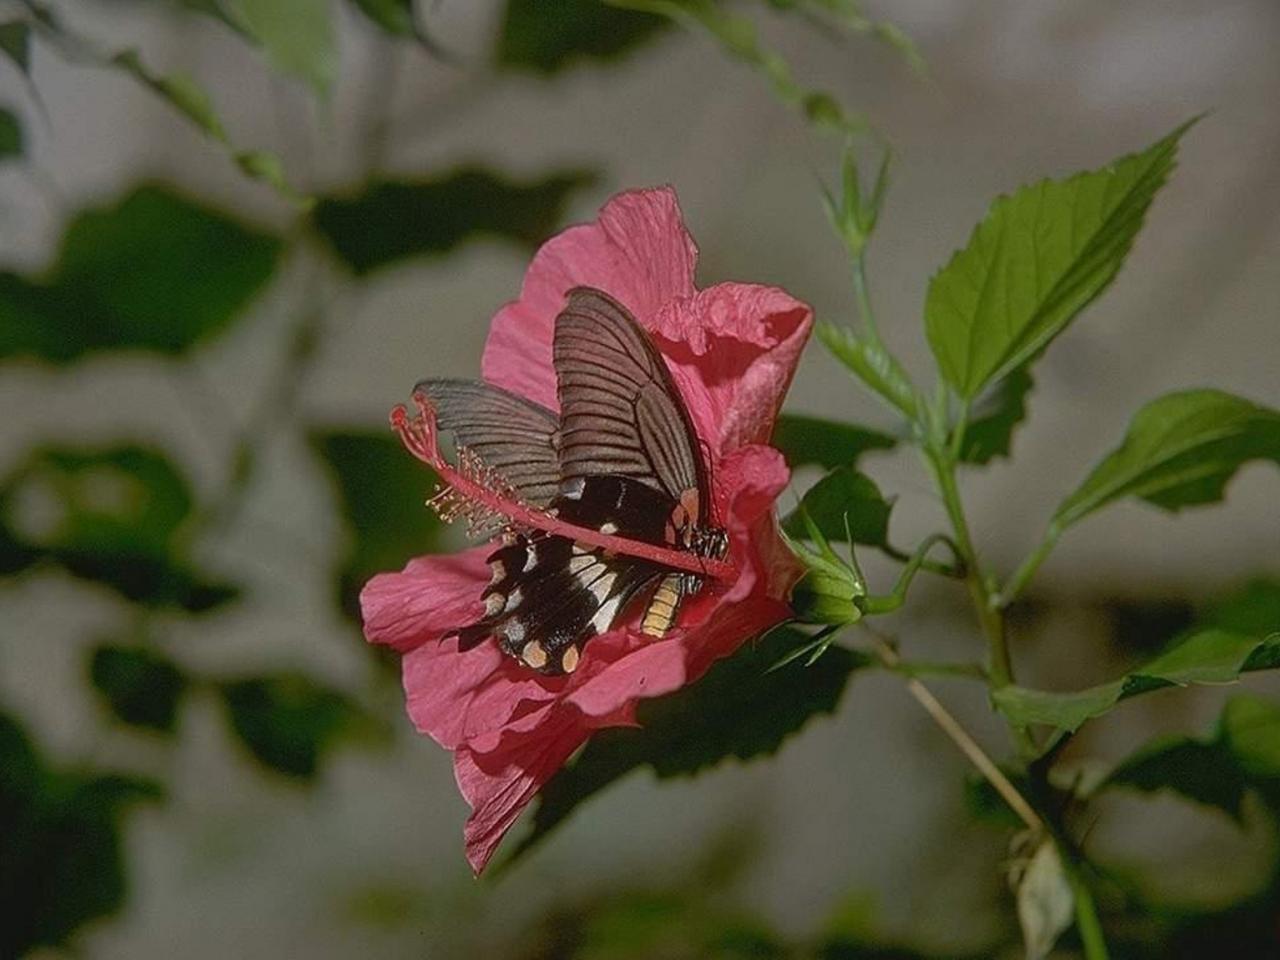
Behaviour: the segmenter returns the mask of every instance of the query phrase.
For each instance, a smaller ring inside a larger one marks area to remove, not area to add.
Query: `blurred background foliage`
[[[474,244],[508,247],[518,260],[620,183],[592,142],[627,135],[628,116],[582,116],[581,133],[550,159],[479,157],[466,147],[412,146],[411,124],[447,131],[495,89],[515,90],[507,122],[527,125],[519,92],[586,71],[623,70],[643,50],[659,65],[682,27],[724,62],[717,82],[749,88],[772,126],[790,111],[813,128],[826,165],[844,136],[864,135],[879,92],[855,81],[858,105],[810,81],[806,54],[815,44],[853,62],[867,57],[933,94],[920,52],[893,22],[846,0],[495,1],[469,44],[450,37],[450,0],[102,0],[52,3],[6,0],[0,7],[0,160],[8,225],[33,206],[46,208],[50,234],[44,254],[13,237],[0,278],[0,358],[10,418],[20,425],[34,396],[88,380],[118,391],[158,370],[173,385],[171,417],[219,439],[214,456],[144,423],[49,432],[11,430],[0,472],[0,597],[6,605],[0,736],[0,957],[192,952],[156,914],[171,883],[181,904],[254,895],[255,875],[236,876],[235,859],[256,845],[302,879],[309,845],[329,847],[328,863],[351,863],[332,888],[302,883],[319,908],[251,941],[210,942],[217,955],[270,956],[317,915],[347,933],[328,942],[332,954],[546,958],[879,958],[1020,956],[1022,939],[1003,874],[1027,856],[1009,841],[1017,822],[994,794],[937,762],[937,740],[887,738],[951,784],[961,872],[947,850],[903,850],[941,883],[977,886],[958,898],[983,914],[956,938],[925,922],[927,894],[887,911],[867,889],[799,891],[805,910],[760,909],[764,856],[783,829],[747,797],[731,805],[739,821],[699,826],[647,874],[586,861],[585,882],[558,894],[548,861],[524,857],[587,799],[641,769],[663,780],[772,755],[814,718],[838,712],[853,677],[876,669],[869,655],[843,648],[769,671],[801,638],[781,631],[713,670],[697,687],[643,706],[643,729],[611,731],[595,739],[547,789],[496,878],[475,886],[460,865],[458,804],[437,811],[420,800],[428,765],[448,788],[447,760],[407,731],[394,660],[361,645],[355,597],[369,575],[458,543],[420,504],[432,482],[376,419],[410,384],[392,383],[356,411],[337,402],[320,415],[301,399],[318,357],[373,287],[407,264],[460,263]],[[1086,834],[1099,824],[1094,883],[1117,957],[1280,957],[1280,708],[1257,689],[1216,699],[1217,718],[1171,708],[1185,732],[1095,759],[1087,737],[1065,737],[1034,788]],[[1029,649],[1051,642],[1060,610],[1113,669],[1074,684],[1092,698],[1037,718],[1073,731],[1095,707],[1171,682],[1137,668],[1174,642],[1201,636],[1234,661],[1225,677],[1277,665],[1266,636],[1280,628],[1280,583],[1271,569],[1237,590],[1185,583],[1080,596],[1031,593],[1012,613]],[[45,91],[85,71],[131,84],[201,137],[199,148],[223,167],[149,173],[147,132],[111,118],[113,140],[143,142],[134,182],[70,196],[51,172],[56,151],[110,149],[64,132],[82,120]],[[836,468],[804,501],[824,533],[901,556],[888,535],[895,499],[853,469],[862,457],[891,452],[899,440],[888,429],[791,416],[775,438],[796,467]],[[327,489],[332,519],[302,534],[287,521],[288,496],[266,512],[251,503],[279,466],[281,444],[303,449],[312,479]],[[1033,382],[1019,371],[971,426],[962,459],[979,466],[1007,456]],[[1176,851],[1194,878],[1170,893],[1160,860],[1126,847],[1124,825],[1164,819],[1203,847]],[[823,785],[865,773],[829,736],[779,775]],[[439,836],[369,874],[359,820],[396,817],[392,834]],[[256,103],[229,72],[200,63],[195,35],[250,54],[236,64],[272,74],[273,96]],[[85,641],[55,655],[27,628],[30,603],[59,605]],[[442,71],[460,91],[403,113],[393,93],[408,71]],[[358,810],[326,810],[324,781],[371,777],[385,796]],[[191,805],[190,783],[223,784],[230,797],[265,797],[285,810],[257,820],[252,798],[226,808]],[[820,209],[807,158],[796,157],[778,202]],[[322,568],[306,612],[282,604],[272,580]],[[587,804],[598,834],[626,833],[630,809]],[[245,369],[211,379],[209,355],[238,342]],[[441,339],[452,336],[433,299],[403,303]],[[259,565],[228,562],[227,545],[247,541]],[[250,203],[230,203],[232,177],[255,182]],[[106,389],[77,401],[109,410],[124,400]],[[45,680],[45,672],[71,660],[72,686]],[[232,879],[221,887],[200,877],[230,860]],[[206,854],[168,865],[164,851],[204,847]],[[806,402],[828,411],[844,401],[813,389]],[[368,75],[353,107],[348,74],[357,66]],[[861,503],[854,529],[844,528],[841,507]],[[413,359],[422,374],[441,369],[427,354]],[[953,632],[954,609],[943,606],[941,633]],[[727,789],[762,788],[761,774]],[[849,809],[858,829],[881,830]]]

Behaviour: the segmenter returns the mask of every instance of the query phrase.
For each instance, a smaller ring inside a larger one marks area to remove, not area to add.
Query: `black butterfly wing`
[[[507,484],[521,501],[538,508],[546,507],[557,494],[560,482],[557,436],[559,421],[552,411],[507,391],[480,381],[449,379],[427,379],[416,385],[415,390],[427,396],[435,412],[437,425],[450,435],[455,445],[469,450]]]
[[[701,509],[708,505],[706,475],[692,423],[668,368],[649,337],[623,305],[601,291],[586,286],[569,290],[567,304],[555,322],[553,353],[561,409],[559,460],[561,482],[567,486],[576,479],[607,475],[631,478],[668,495],[675,504],[690,490],[698,491]]]
[[[484,618],[458,631],[462,648],[473,646],[489,636],[496,637],[502,650],[547,675],[572,672],[577,664],[583,642],[610,629],[638,593],[667,571],[661,565],[578,543],[557,535],[520,535],[488,557],[493,576],[482,596],[486,606]],[[552,502],[559,516],[575,524],[647,542],[661,543],[670,499],[634,479],[610,476],[589,478]]]

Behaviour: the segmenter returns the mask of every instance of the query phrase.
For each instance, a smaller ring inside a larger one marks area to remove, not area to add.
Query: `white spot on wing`
[[[531,542],[526,545],[526,554],[522,572],[528,572],[533,569],[537,562],[536,546]]]
[[[617,574],[613,572],[609,572],[600,576],[587,585],[590,590],[602,604],[608,597]]]
[[[510,612],[516,609],[522,601],[522,593],[521,588],[517,587],[511,591],[507,598],[504,608],[504,612]]]
[[[615,596],[602,604],[597,610],[590,623],[597,633],[604,633],[609,629],[617,613],[622,600],[622,596]]]
[[[592,554],[583,552],[576,552],[571,558],[568,565],[570,572],[576,575],[580,575],[584,571],[596,565],[598,561],[596,557]]]
[[[611,521],[607,521],[599,527],[599,532],[610,535],[617,533],[619,528],[618,528],[617,524]]]

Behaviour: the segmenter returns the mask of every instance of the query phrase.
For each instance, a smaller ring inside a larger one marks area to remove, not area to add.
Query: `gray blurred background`
[[[621,883],[667,884],[691,874],[712,839],[729,831],[758,838],[736,896],[746,910],[801,936],[846,902],[872,904],[879,931],[924,948],[979,950],[1008,919],[1005,835],[964,816],[965,763],[890,675],[858,674],[834,717],[819,717],[772,759],[660,784],[643,772],[600,795],[518,869],[496,881],[473,881],[461,853],[462,803],[446,753],[412,731],[397,690],[332,603],[332,564],[345,547],[331,484],[294,431],[270,435],[236,524],[202,547],[201,562],[248,587],[247,600],[214,617],[162,622],[176,659],[203,669],[304,669],[340,689],[365,690],[392,732],[380,746],[339,748],[310,789],[255,773],[208,697],[187,700],[172,745],[110,725],[83,686],[87,646],[131,617],[121,601],[53,572],[0,586],[0,698],[53,759],[161,773],[170,787],[168,803],[138,808],[124,833],[131,891],[121,913],[80,933],[85,957],[417,957],[506,956],[549,907]],[[896,147],[892,188],[871,253],[871,286],[886,337],[922,384],[934,376],[920,321],[927,279],[965,239],[994,196],[1044,176],[1060,176],[1144,147],[1191,115],[1211,111],[1192,132],[1120,278],[1039,363],[1030,418],[1014,439],[1014,458],[965,475],[964,490],[980,549],[1006,573],[1033,546],[1058,500],[1120,436],[1130,413],[1172,388],[1215,384],[1266,404],[1278,404],[1280,269],[1280,6],[1272,0],[1086,2],[905,0],[866,5],[914,38],[930,68],[923,80],[881,43],[829,40],[784,17],[764,17],[764,34],[806,80],[867,114]],[[571,199],[569,221],[587,219],[615,190],[673,183],[701,252],[699,283],[733,279],[781,285],[832,321],[851,317],[847,263],[822,214],[816,181],[835,177],[836,146],[768,96],[759,76],[725,59],[707,37],[673,29],[611,66],[586,63],[546,79],[486,69],[502,6],[488,0],[439,0],[422,12],[456,64],[388,40],[344,7],[339,17],[341,66],[331,105],[271,71],[231,33],[148,4],[60,3],[62,16],[109,46],[139,46],[154,63],[189,69],[211,91],[238,143],[269,145],[309,190],[354,185],[372,165],[408,177],[471,159],[520,175],[560,166],[599,168],[603,178]],[[288,268],[251,308],[251,317],[196,353],[200,382],[146,357],[88,359],[69,373],[10,363],[0,376],[0,465],[7,469],[38,439],[142,438],[165,447],[206,494],[223,484],[239,427],[268,389],[303,289],[316,285],[330,309],[298,403],[303,423],[377,428],[418,377],[476,374],[489,317],[518,290],[528,253],[484,238],[445,259],[409,259],[356,285]],[[1280,528],[1275,471],[1255,465],[1233,482],[1227,505],[1173,518],[1126,503],[1068,533],[1032,588],[1036,611],[1015,626],[1013,654],[1021,682],[1063,690],[1107,679],[1121,668],[1108,632],[1118,605],[1210,597],[1276,567]],[[31,69],[50,123],[26,110],[34,166],[0,171],[0,258],[11,268],[37,268],[51,257],[65,217],[149,177],[172,181],[251,222],[282,227],[293,214],[272,191],[239,175],[205,137],[129,79],[36,50]],[[1152,863],[1171,896],[1212,901],[1256,882],[1274,837],[1193,814],[1171,799],[1139,799],[1101,820],[1090,844],[1104,860]],[[977,657],[981,644],[961,587],[927,579],[889,628],[913,654],[938,658]],[[1223,697],[1211,690],[1144,698],[1081,738],[1079,758],[1115,758],[1157,730],[1203,731]],[[796,378],[788,409],[885,425],[884,414],[815,343]],[[905,452],[866,461],[884,491],[897,496],[892,536],[904,545],[940,527],[943,516],[920,464]],[[1000,755],[1009,745],[980,688],[940,682],[934,688]],[[24,96],[17,71],[0,69],[6,100]],[[1206,889],[1202,854],[1220,864]],[[884,586],[892,568],[870,564]]]

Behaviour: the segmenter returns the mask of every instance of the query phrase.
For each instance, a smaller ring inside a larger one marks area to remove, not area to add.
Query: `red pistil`
[[[672,550],[648,543],[610,535],[563,521],[549,513],[500,495],[483,482],[460,471],[440,455],[434,413],[425,395],[415,392],[413,399],[420,415],[411,418],[403,405],[396,406],[391,413],[391,424],[408,450],[435,470],[443,482],[467,500],[477,503],[484,509],[506,517],[519,527],[536,529],[620,554],[645,559],[671,568],[707,576],[724,582],[737,579],[738,570],[729,562],[699,556],[690,552]]]

